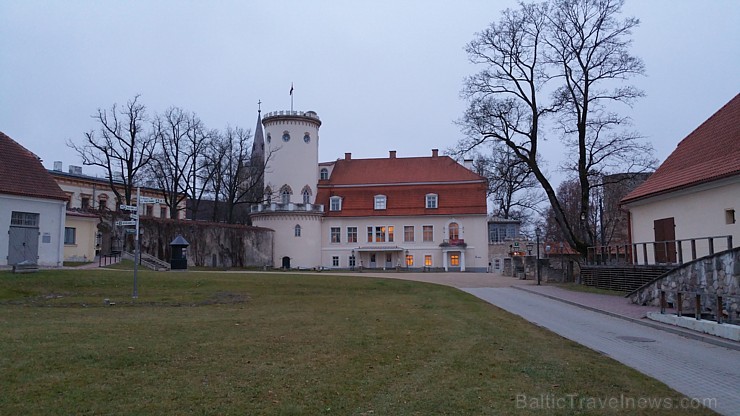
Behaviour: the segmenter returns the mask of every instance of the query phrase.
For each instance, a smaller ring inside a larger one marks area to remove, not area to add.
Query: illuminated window
[[[451,254],[450,257],[450,262],[451,266],[459,266],[460,264],[460,256],[457,254]]]
[[[382,226],[377,226],[379,227],[375,227],[375,242],[385,242],[386,238],[385,231],[386,233],[386,227]]]
[[[387,227],[388,233],[388,242],[394,242],[394,226],[389,226]]]
[[[410,267],[414,265],[414,260],[413,255],[406,255],[406,266]]]
[[[368,226],[367,229],[367,242],[373,242],[373,228],[372,226]]]
[[[430,255],[425,255],[424,258],[424,265],[428,267],[431,267],[432,265],[432,256]]]

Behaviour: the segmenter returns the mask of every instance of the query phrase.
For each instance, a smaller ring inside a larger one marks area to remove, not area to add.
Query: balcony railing
[[[320,213],[324,213],[324,204],[283,203],[273,203],[254,205],[250,208],[251,213],[286,212],[297,212]]]
[[[467,245],[464,240],[465,239],[445,239],[440,245],[440,247],[451,247],[449,246],[456,247],[465,248]]]

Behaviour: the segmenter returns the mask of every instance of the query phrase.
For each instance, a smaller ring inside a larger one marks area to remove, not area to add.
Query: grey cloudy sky
[[[320,161],[329,161],[351,151],[354,157],[386,157],[388,150],[397,150],[399,157],[429,155],[431,148],[447,149],[462,136],[454,122],[466,108],[459,96],[463,78],[478,70],[468,60],[462,47],[506,9],[517,5],[514,1],[450,0],[310,1],[66,1],[0,0],[0,130],[40,156],[49,169],[56,159],[65,164],[81,164],[79,157],[64,145],[67,138],[82,143],[84,132],[96,127],[89,115],[116,102],[122,104],[138,93],[150,112],[160,112],[173,105],[196,112],[208,127],[222,129],[231,124],[254,129],[258,99],[264,112],[290,109],[289,85],[295,84],[295,110],[315,110],[322,119]],[[662,162],[678,142],[740,91],[740,1],[627,0],[624,13],[642,19],[634,35],[633,52],[645,61],[648,75],[634,82],[648,93],[628,114],[634,119],[636,129],[653,143]],[[556,146],[551,146],[546,157],[555,158]]]

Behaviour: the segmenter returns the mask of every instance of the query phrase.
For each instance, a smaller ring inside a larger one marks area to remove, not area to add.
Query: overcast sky
[[[97,127],[90,117],[98,107],[108,108],[114,103],[123,104],[137,94],[152,114],[174,105],[197,113],[208,127],[223,129],[228,125],[255,128],[258,99],[264,112],[290,109],[289,87],[294,83],[294,110],[316,110],[323,122],[320,132],[320,161],[330,161],[352,151],[354,158],[387,157],[388,150],[397,150],[399,157],[429,155],[432,148],[451,148],[462,136],[454,121],[461,116],[466,104],[458,97],[463,78],[479,70],[468,62],[463,47],[507,7],[517,6],[513,1],[433,0],[327,1],[62,1],[0,0],[0,130],[40,156],[48,169],[56,159],[68,164],[82,164],[77,154],[65,145],[66,138],[82,144],[84,132]],[[647,76],[634,82],[648,93],[633,109],[624,111],[634,119],[635,128],[652,142],[662,162],[678,142],[740,91],[740,1],[626,0],[625,15],[639,17],[641,24],[634,34],[633,53],[645,60]],[[86,167],[84,173],[101,173]]]

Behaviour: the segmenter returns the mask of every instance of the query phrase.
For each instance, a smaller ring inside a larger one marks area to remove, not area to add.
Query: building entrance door
[[[286,269],[290,269],[290,257],[286,256],[282,258],[282,268]]]
[[[386,253],[386,257],[385,266],[387,268],[393,268],[392,257],[392,253]]]
[[[673,217],[654,220],[654,225],[655,245],[654,249],[655,253],[655,263],[676,263],[675,225]]]
[[[24,261],[36,264],[38,259],[38,249],[39,229],[30,227],[11,227],[10,226],[9,232],[8,265],[14,265]]]
[[[375,253],[371,253],[370,256],[370,262],[369,267],[371,268],[375,268],[376,266],[376,255]]]

